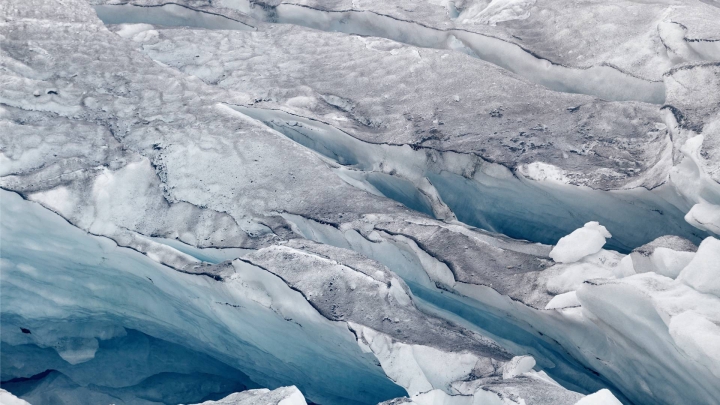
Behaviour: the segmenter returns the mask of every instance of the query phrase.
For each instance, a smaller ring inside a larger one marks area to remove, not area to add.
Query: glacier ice
[[[575,262],[589,255],[597,253],[606,244],[606,239],[612,236],[605,227],[594,221],[585,224],[583,228],[579,228],[568,235],[560,239],[557,244],[548,255],[556,262],[561,263],[570,263]]]
[[[141,392],[144,378],[161,377],[168,372],[216,374],[235,384],[245,382],[246,386],[272,386],[293,380],[309,397],[320,402],[333,402],[333,396],[350,402],[367,403],[402,395],[403,390],[391,383],[358,348],[350,332],[324,318],[279,279],[254,266],[240,263],[227,269],[231,274],[246,273],[248,277],[224,276],[235,281],[220,282],[208,277],[183,274],[160,265],[143,255],[119,247],[106,239],[89,236],[38,205],[26,202],[16,195],[2,191],[3,238],[2,253],[3,345],[3,381],[29,377],[51,370],[64,380],[63,386],[93,387],[95,383],[99,390],[123,387],[132,400],[132,387]],[[92,358],[70,358],[83,361],[74,365],[61,357],[44,355],[48,350],[61,353],[65,347],[57,343],[69,339],[92,339],[101,346]],[[140,334],[154,337],[170,362],[164,371],[158,361],[143,362],[142,353],[133,351]],[[113,361],[119,356],[128,362],[126,373],[120,373],[120,365],[106,369],[105,376],[97,375],[98,368]],[[347,379],[330,389],[314,390],[313,386],[322,386],[343,375]],[[79,398],[71,396],[62,403],[77,403]],[[288,367],[281,364],[297,364],[303,367]],[[128,354],[140,356],[134,362]],[[238,388],[230,386],[230,393]]]
[[[716,404],[720,395],[720,290],[718,286],[720,181],[718,8],[711,1],[672,5],[659,1],[582,2],[399,0],[270,1],[224,0],[12,0],[0,4],[0,357],[1,402],[43,404],[416,404],[431,405]]]
[[[267,389],[260,389],[248,390],[231,394],[226,397],[216,401],[206,401],[198,405],[306,405],[305,399],[301,392],[294,386],[276,388],[271,391]]]

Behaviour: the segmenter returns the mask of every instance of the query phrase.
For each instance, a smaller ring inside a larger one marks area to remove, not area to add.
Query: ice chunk
[[[582,399],[575,404],[577,405],[623,405],[608,389],[603,389],[595,393],[587,396]]]
[[[516,356],[503,366],[503,379],[508,379],[516,377],[530,371],[535,367],[536,363],[535,359],[531,356]]]
[[[85,362],[94,358],[96,352],[99,346],[98,340],[94,338],[63,338],[54,347],[57,352],[64,360],[73,365]]]
[[[391,337],[364,326],[349,322],[348,324],[355,332],[358,337],[358,343],[364,351],[374,353],[387,375],[407,390],[411,396],[434,389],[441,389],[448,390],[451,383],[469,376],[478,361],[478,357],[470,353],[448,353],[428,346],[410,345],[395,341]]]
[[[200,404],[194,405],[306,405],[306,400],[302,393],[294,386],[281,387],[274,390],[262,389],[257,389],[244,391],[232,394],[222,399],[215,401],[206,401]]]
[[[576,307],[581,305],[577,298],[575,291],[571,291],[566,293],[560,294],[551,299],[546,306],[545,309],[559,309],[571,307]]]
[[[711,232],[720,236],[720,205],[711,204],[706,202],[700,202],[702,203],[695,204],[685,216],[686,221],[699,229]]]
[[[461,14],[459,18],[462,22],[469,23],[483,23],[495,26],[498,23],[507,21],[527,19],[536,0],[493,0],[488,4],[485,2],[479,2],[474,4]]]
[[[568,235],[560,239],[556,246],[550,253],[550,257],[557,262],[562,263],[570,263],[575,262],[589,255],[599,252],[606,242],[606,238],[610,238],[611,235],[604,226],[595,221],[592,221],[585,224],[583,228],[579,228]]]
[[[713,237],[708,237],[701,243],[697,252],[690,263],[681,272],[677,279],[698,291],[720,297],[720,240]]]
[[[601,251],[583,258],[577,262],[557,265],[547,271],[548,275],[554,274],[547,282],[546,286],[549,293],[554,294],[561,294],[576,290],[587,280],[602,278],[611,279],[622,278],[635,273],[631,273],[620,264],[624,258],[621,254],[613,251],[601,250]]]
[[[9,392],[1,388],[0,389],[0,404],[5,405],[30,405],[29,403],[15,396]]]
[[[136,24],[119,24],[116,34],[124,38],[128,38],[128,39],[132,38],[136,35],[143,32],[154,29],[154,26],[149,24],[140,23]]]
[[[697,248],[693,243],[683,238],[676,236],[663,236],[649,243],[637,248],[629,255],[623,259],[623,264],[632,268],[634,273],[654,272],[661,275],[672,278],[676,278],[682,269],[687,266],[694,256]]]
[[[720,327],[697,312],[690,310],[673,317],[669,325],[669,332],[676,344],[687,356],[710,369],[716,377],[720,378]]]

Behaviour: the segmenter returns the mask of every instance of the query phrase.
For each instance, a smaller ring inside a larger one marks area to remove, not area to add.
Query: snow
[[[589,255],[599,252],[606,242],[606,239],[611,237],[611,235],[604,226],[595,221],[592,221],[585,224],[583,228],[579,228],[568,235],[560,239],[557,244],[550,253],[550,257],[555,261],[559,263],[570,263],[575,262]]]

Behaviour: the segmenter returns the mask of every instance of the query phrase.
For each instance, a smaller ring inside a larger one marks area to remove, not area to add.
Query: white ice
[[[568,235],[560,239],[554,249],[550,252],[550,256],[555,261],[559,263],[570,263],[575,262],[589,255],[599,252],[606,242],[606,239],[612,237],[605,227],[594,221],[585,224],[583,228],[579,228]]]

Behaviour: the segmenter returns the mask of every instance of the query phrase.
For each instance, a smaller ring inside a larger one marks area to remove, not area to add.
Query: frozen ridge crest
[[[712,0],[670,4],[665,1],[583,2],[524,0],[314,1],[194,0],[10,0],[0,3],[0,403],[14,405],[180,404],[217,405],[663,405],[720,403],[720,31],[720,7]]]

